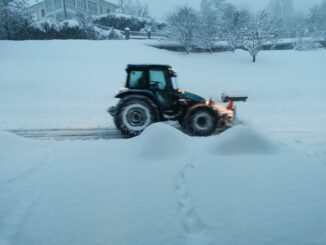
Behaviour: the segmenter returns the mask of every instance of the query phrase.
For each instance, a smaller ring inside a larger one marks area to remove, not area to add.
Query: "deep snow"
[[[1,165],[0,182],[0,244],[56,244],[82,245],[95,244],[162,244],[166,245],[201,244],[326,244],[326,216],[324,209],[326,202],[326,168],[318,162],[301,154],[287,152],[281,146],[275,147],[274,141],[248,126],[239,126],[220,135],[209,138],[192,138],[165,124],[156,124],[148,128],[142,136],[129,140],[99,141],[39,141],[24,139],[8,133],[0,133],[0,140],[2,144],[0,154]],[[219,142],[228,142],[237,137],[239,142],[225,155],[219,154],[224,146]],[[254,153],[247,154],[247,142],[251,145],[265,145]]]
[[[245,52],[188,55],[159,50],[145,46],[140,41],[48,41],[12,42],[0,41],[0,48],[0,169],[0,245],[87,244],[112,244],[127,245],[160,244],[164,245],[203,244],[271,244],[298,245],[315,244],[322,245],[326,243],[326,190],[326,146],[326,116],[323,112],[326,104],[325,68],[326,50],[305,52],[285,51],[261,52],[255,65]],[[173,65],[179,73],[179,86],[205,96],[218,98],[223,91],[249,95],[248,103],[238,103],[238,111],[242,124],[219,135],[206,138],[189,137],[173,127],[161,123],[150,126],[141,136],[129,140],[93,141],[42,141],[25,139],[4,130],[20,128],[46,128],[111,127],[112,122],[105,109],[116,101],[112,99],[125,77],[124,68],[129,63],[164,63]]]

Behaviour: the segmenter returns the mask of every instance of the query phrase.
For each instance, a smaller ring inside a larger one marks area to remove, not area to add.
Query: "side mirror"
[[[169,70],[169,76],[172,77],[177,77],[177,73],[172,70]]]

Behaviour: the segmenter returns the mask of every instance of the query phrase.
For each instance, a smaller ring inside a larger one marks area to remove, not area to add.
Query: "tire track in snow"
[[[23,137],[30,138],[46,140],[89,140],[112,139],[121,139],[125,138],[117,129],[113,128],[65,128],[67,129],[61,128],[63,129],[14,129],[8,131]]]

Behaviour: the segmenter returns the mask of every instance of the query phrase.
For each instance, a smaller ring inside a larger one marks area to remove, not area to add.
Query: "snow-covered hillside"
[[[252,64],[246,52],[188,55],[150,48],[139,41],[43,41],[13,42],[1,41],[0,46],[0,217],[0,245],[35,245],[52,244],[75,245],[104,244],[131,245],[156,244],[165,245],[266,244],[303,245],[310,244],[322,245],[326,243],[326,216],[324,210],[326,203],[326,116],[324,112],[326,105],[325,64],[326,50],[304,52],[290,51],[268,51],[260,53],[256,64]],[[128,63],[162,63],[174,66],[179,75],[179,86],[203,96],[219,99],[222,92],[249,95],[248,103],[238,103],[238,115],[243,123],[219,135],[206,138],[189,137],[171,126],[161,123],[150,126],[141,136],[127,140],[67,141],[35,140],[25,139],[6,131],[10,129],[27,128],[65,128],[112,127],[112,121],[106,111],[107,107],[115,103],[114,95],[125,79],[125,68]]]

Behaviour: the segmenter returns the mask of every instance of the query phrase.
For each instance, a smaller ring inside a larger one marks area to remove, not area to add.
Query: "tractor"
[[[133,137],[138,135],[147,127],[153,123],[163,121],[176,121],[180,123],[182,129],[188,134],[194,136],[207,136],[211,135],[218,130],[224,130],[232,126],[235,116],[235,111],[233,105],[234,101],[246,101],[248,97],[230,97],[223,94],[221,102],[230,103],[225,107],[215,102],[211,99],[207,100],[195,94],[179,89],[176,80],[177,74],[170,65],[151,65],[128,65],[126,70],[127,72],[127,80],[124,88],[120,90],[116,96],[119,100],[117,105],[109,108],[108,111],[113,117],[116,128],[120,130],[123,135],[129,137]]]

